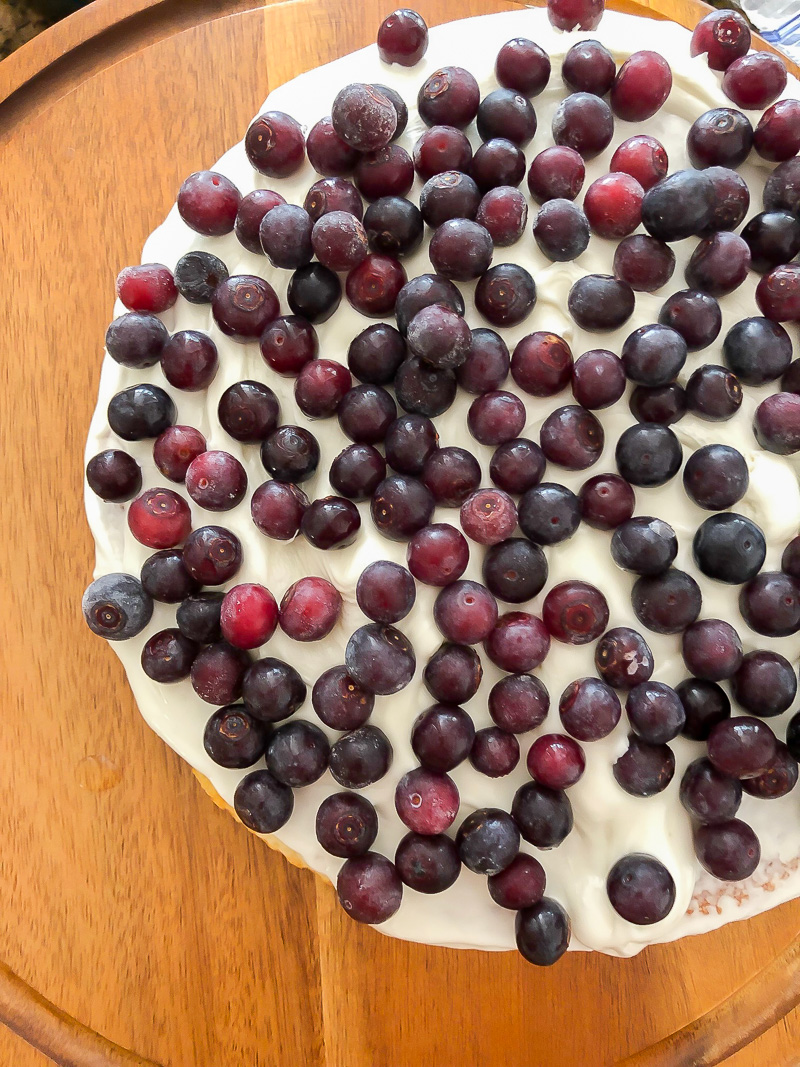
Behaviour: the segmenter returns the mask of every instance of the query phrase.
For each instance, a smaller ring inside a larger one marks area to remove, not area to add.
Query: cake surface
[[[679,736],[672,741],[676,772],[667,790],[644,800],[627,794],[614,781],[612,766],[628,747],[625,715],[609,737],[585,745],[586,771],[569,792],[575,828],[557,849],[544,851],[522,844],[547,870],[547,894],[563,904],[572,919],[572,947],[629,956],[652,942],[668,941],[757,913],[800,894],[800,832],[796,791],[770,802],[745,795],[738,815],[760,836],[763,857],[754,875],[743,883],[723,884],[703,871],[693,850],[691,821],[677,798],[682,772],[706,747]],[[192,393],[171,389],[158,366],[145,370],[123,368],[106,355],[86,458],[120,443],[107,424],[107,404],[119,390],[147,380],[167,389],[178,407],[177,422],[201,430],[209,447],[238,457],[249,476],[246,499],[221,515],[192,506],[193,525],[220,524],[236,533],[243,546],[243,564],[232,583],[263,583],[279,600],[291,583],[308,574],[327,578],[344,597],[343,616],[328,638],[302,646],[278,629],[261,652],[295,665],[310,689],[323,670],[343,662],[346,640],[366,620],[355,601],[355,585],[365,566],[381,558],[405,565],[407,544],[383,538],[371,522],[368,503],[359,505],[363,523],[353,545],[332,553],[316,549],[300,536],[289,543],[266,539],[251,522],[249,496],[266,478],[256,446],[238,444],[220,427],[216,407],[225,388],[244,379],[266,382],[279,397],[282,422],[309,427],[321,445],[322,463],[304,489],[311,500],[332,493],[327,478],[329,462],[350,443],[335,419],[309,421],[296,406],[293,379],[276,376],[261,358],[257,342],[240,345],[219,332],[209,306],[180,301],[161,316],[169,331],[196,329],[212,335],[220,354],[219,372],[206,392]],[[521,10],[452,23],[432,30],[426,56],[410,69],[383,64],[374,45],[306,74],[273,91],[261,111],[285,111],[308,129],[329,112],[336,90],[354,80],[388,85],[401,93],[409,107],[409,125],[397,142],[410,152],[425,127],[415,109],[418,86],[439,67],[454,63],[474,73],[483,94],[495,88],[494,61],[499,48],[512,37],[530,37],[550,55],[553,69],[548,86],[533,102],[539,125],[526,159],[552,144],[551,118],[565,94],[559,60],[581,38],[601,40],[619,63],[651,39],[673,69],[673,88],[665,105],[643,128],[618,120],[610,147],[587,163],[585,186],[608,171],[614,148],[639,131],[657,138],[668,151],[671,172],[689,166],[685,135],[698,114],[729,103],[704,57],[690,58],[689,33],[676,25],[608,12],[597,30],[581,34],[556,33],[543,10]],[[574,262],[552,263],[537,249],[528,229],[517,244],[495,251],[494,263],[516,262],[535,278],[538,299],[532,314],[518,325],[501,331],[509,349],[533,330],[559,334],[576,355],[599,346],[618,353],[631,330],[656,321],[666,296],[683,287],[683,271],[695,241],[678,242],[673,280],[656,294],[637,293],[634,315],[617,331],[597,335],[580,330],[566,308],[572,283],[586,274],[612,274],[616,242],[593,236],[586,251]],[[685,454],[711,442],[733,445],[745,456],[750,488],[734,510],[758,523],[767,541],[766,570],[780,570],[781,554],[800,526],[800,495],[795,457],[767,453],[754,442],[751,419],[759,402],[777,389],[774,383],[746,389],[740,411],[727,422],[706,422],[689,413],[673,426]],[[414,645],[418,670],[412,682],[398,693],[378,698],[370,720],[390,739],[394,755],[388,775],[363,790],[380,817],[376,851],[391,858],[406,829],[395,813],[394,792],[398,779],[418,765],[409,740],[414,719],[433,702],[422,682],[422,669],[443,640],[432,618],[437,589],[418,583],[416,604],[399,626]],[[166,687],[147,678],[139,663],[146,638],[174,622],[174,607],[157,603],[149,626],[129,642],[114,642],[145,720],[171,747],[209,781],[228,805],[244,772],[220,768],[204,751],[203,733],[211,708],[196,695],[188,679]],[[406,889],[400,910],[378,928],[393,936],[432,944],[489,949],[514,948],[514,914],[493,904],[482,876],[464,869],[451,889],[430,897]],[[636,515],[655,515],[671,523],[680,540],[676,565],[694,575],[703,593],[702,617],[734,621],[745,649],[772,648],[797,665],[800,637],[766,638],[749,630],[738,612],[738,588],[702,576],[692,560],[692,537],[707,514],[689,500],[678,477],[657,489],[636,488]],[[615,567],[609,554],[610,534],[582,524],[572,538],[548,550],[548,584],[526,609],[539,614],[545,593],[560,582],[582,577],[596,584],[609,602],[609,626],[638,626],[630,604],[634,576]],[[649,927],[629,924],[611,907],[606,890],[607,872],[622,855],[639,852],[654,855],[668,868],[675,882],[675,903],[668,917]],[[234,234],[206,239],[188,228],[175,209],[146,242],[141,261],[173,267],[188,250],[206,249],[224,261],[230,274],[257,274],[274,286],[284,312],[289,274],[241,247]],[[126,505],[108,504],[87,491],[85,505],[97,546],[96,575],[119,572],[137,575],[151,551],[132,537],[126,522]],[[295,793],[294,813],[275,836],[311,868],[334,881],[342,862],[321,849],[313,828],[319,802],[339,788],[328,773]],[[523,758],[512,774],[491,780],[465,761],[451,772],[462,802],[454,828],[473,810],[494,806],[509,812],[516,789],[530,780]],[[537,673],[551,694],[550,714],[536,734],[558,731],[558,697],[573,680],[595,674],[594,646],[554,643]],[[257,187],[275,188],[290,203],[300,203],[318,176],[308,161],[288,179],[267,179],[253,170],[240,143],[212,167],[232,180],[243,194]],[[575,491],[594,473],[615,471],[614,450],[621,433],[636,422],[626,402],[595,413],[606,433],[602,457],[586,472],[549,467],[546,477]],[[710,347],[690,355],[679,381],[703,364],[723,364],[721,341],[734,322],[757,314],[754,273],[734,292],[721,298],[722,330]],[[349,343],[369,322],[343,299],[333,317],[317,326],[321,356],[345,363]],[[470,439],[465,420],[472,397],[461,390],[452,406],[435,420],[441,446],[468,446],[481,464],[485,486],[492,449]],[[687,677],[679,636],[647,632],[658,680],[674,686]],[[536,440],[547,414],[571,400],[566,392],[542,400],[523,393],[509,380],[504,386],[526,402],[527,422],[521,436]],[[487,708],[487,692],[503,674],[484,656],[480,691],[465,706],[478,728],[492,725]],[[771,168],[753,154],[739,169],[752,193],[750,216],[760,210],[760,193]],[[144,487],[165,484],[153,461],[151,441],[124,445],[141,466]],[[427,236],[420,250],[403,260],[409,279],[431,270]],[[488,326],[473,304],[474,283],[460,283],[470,327]],[[474,544],[464,578],[481,581],[482,548]],[[457,523],[457,510],[438,508],[433,521]],[[789,712],[769,723],[783,738]],[[318,723],[308,700],[297,716]],[[798,84],[791,78],[784,96],[798,95]],[[409,197],[416,201],[422,184],[418,178]],[[476,147],[480,140],[471,126],[467,135]]]

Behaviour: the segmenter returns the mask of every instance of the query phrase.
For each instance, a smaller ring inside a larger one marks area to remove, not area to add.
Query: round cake
[[[800,365],[791,361],[800,306],[800,108],[797,84],[774,55],[750,51],[750,32],[734,12],[713,13],[695,31],[648,20],[554,0],[550,10],[516,10],[428,28],[407,9],[386,18],[375,44],[274,89],[240,144],[182,185],[175,208],[145,243],[141,266],[122,271],[87,447],[86,510],[97,548],[95,579],[83,598],[86,622],[118,652],[144,719],[267,842],[332,881],[347,912],[393,936],[445,946],[520,950],[532,963],[553,963],[567,947],[622,955],[755,914],[800,894],[799,725],[793,718],[800,653]]]

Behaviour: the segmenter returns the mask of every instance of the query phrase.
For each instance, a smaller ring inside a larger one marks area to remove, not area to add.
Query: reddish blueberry
[[[252,122],[246,133],[244,143],[246,153],[251,164],[260,173],[271,177],[284,178],[292,174],[301,166],[305,156],[305,140],[302,129],[298,122],[290,116],[282,112],[273,111],[261,114]]]
[[[161,313],[174,305],[177,299],[178,293],[172,272],[162,264],[148,263],[124,268],[117,277],[116,286],[117,295],[123,304],[132,311]]]
[[[513,89],[529,97],[537,96],[543,91],[549,79],[551,67],[550,59],[546,52],[538,45],[526,38],[517,37],[507,42],[499,50],[495,65],[495,73],[498,83],[506,88]]]
[[[213,450],[203,452],[192,460],[186,471],[185,479],[187,491],[194,502],[204,509],[217,512],[230,510],[238,505],[243,499],[247,489],[247,476],[243,466],[235,457],[224,451]]]
[[[592,676],[572,682],[562,693],[559,703],[559,714],[563,726],[572,737],[584,742],[595,741],[609,735],[617,725],[621,717],[621,705],[618,696],[608,683]]]
[[[632,176],[645,191],[667,176],[668,170],[668,156],[662,144],[654,138],[644,134],[637,134],[623,142],[615,151],[611,159],[610,168],[612,172],[624,172]]]
[[[496,545],[510,537],[517,525],[517,511],[516,506],[510,496],[500,489],[487,488],[479,490],[471,495],[462,505],[460,511],[460,519],[463,530],[472,540],[483,545]]]
[[[281,600],[279,622],[284,633],[294,640],[307,642],[320,640],[329,635],[340,618],[342,610],[342,597],[330,582],[320,577],[306,577],[298,580],[288,589]]]
[[[542,449],[536,443],[525,438],[518,438],[501,444],[494,450],[490,464],[489,471],[491,480],[501,489],[510,494],[521,494],[540,483],[545,470],[546,462]]]
[[[548,17],[551,23],[556,29],[565,31],[580,30],[595,30],[599,24],[605,9],[605,0],[548,0],[547,5]]]
[[[246,651],[235,648],[224,641],[219,641],[203,647],[194,659],[190,674],[192,687],[197,695],[209,704],[226,705],[238,699],[241,694],[244,674],[250,663],[250,659]]]
[[[221,236],[233,230],[241,195],[237,187],[224,175],[211,171],[201,171],[190,175],[182,184],[177,197],[178,211],[185,223],[194,230],[206,236]]]
[[[532,907],[540,902],[544,893],[546,881],[545,872],[538,860],[531,856],[520,853],[507,868],[488,877],[488,886],[491,897],[499,906],[516,911]]]
[[[569,788],[582,777],[585,767],[585,758],[582,748],[573,738],[560,734],[545,734],[535,740],[528,751],[527,760],[528,771],[537,783],[553,790]]]
[[[604,100],[589,93],[574,93],[561,102],[555,112],[552,122],[552,134],[556,145],[573,149],[586,160],[596,157],[607,147],[613,137],[614,125],[614,118],[610,107]]]
[[[220,585],[232,579],[239,569],[242,561],[242,550],[240,540],[230,531],[220,526],[204,526],[193,531],[187,536],[183,551],[184,565],[192,577],[203,585]]]
[[[250,583],[235,586],[226,593],[222,602],[220,618],[222,636],[229,644],[242,649],[254,649],[267,642],[275,631],[278,621],[278,607],[272,594],[262,585]]]
[[[659,110],[666,100],[672,87],[672,73],[668,63],[659,53],[651,51],[640,51],[632,54],[623,64],[617,74],[610,96],[612,109],[617,117],[629,122],[641,122],[650,118]]]
[[[462,128],[466,127],[476,116],[480,100],[480,91],[477,81],[469,72],[459,66],[442,67],[429,76],[419,91],[417,102],[419,114],[427,126],[446,125]]]
[[[352,379],[348,369],[336,361],[324,359],[318,359],[308,362],[295,381],[295,399],[300,410],[309,418],[329,418],[335,414],[341,401],[352,385]]]
[[[279,313],[279,301],[273,289],[264,279],[249,275],[241,275],[228,278],[216,288],[212,303],[212,313],[216,324],[223,333],[240,343],[246,343],[260,336]]]
[[[408,567],[412,575],[419,581],[432,586],[445,586],[461,577],[469,561],[469,549],[466,539],[458,530],[446,523],[435,523],[427,526],[413,535],[408,545],[407,554]]]
[[[337,894],[341,905],[349,916],[359,922],[373,924],[384,922],[399,909],[402,898],[402,883],[393,863],[377,853],[368,852],[361,856],[347,859],[339,872],[337,879]]]
[[[590,185],[585,194],[583,206],[586,216],[593,231],[600,237],[616,239],[628,236],[638,227],[641,221],[641,207],[644,194],[644,190],[637,180],[624,172],[612,172],[597,179]]]
[[[303,514],[308,505],[308,500],[304,493],[295,486],[274,481],[267,481],[255,490],[251,499],[251,514],[254,523],[263,534],[278,540],[291,540],[298,533]]]
[[[316,357],[318,350],[318,342],[316,332],[311,323],[299,316],[292,315],[275,319],[267,326],[260,339],[261,353],[265,361],[274,371],[283,376],[296,376],[308,362]]]
[[[454,782],[446,774],[422,768],[418,768],[407,773],[398,781],[395,792],[395,807],[402,822],[414,832],[429,835],[442,833],[450,827],[456,818],[460,802],[459,792]]]
[[[550,646],[550,636],[543,622],[535,616],[521,611],[513,611],[500,616],[495,626],[485,641],[484,647],[488,656],[498,667],[510,673],[520,673],[530,671],[541,665],[548,653]]]
[[[632,517],[635,506],[635,495],[631,486],[623,478],[613,474],[596,475],[583,484],[578,495],[581,509],[581,516],[584,522],[597,529],[608,530],[614,529]]]
[[[441,772],[448,772],[463,762],[470,753],[475,735],[475,728],[469,715],[457,705],[439,703],[429,707],[415,719],[411,732],[411,745],[414,753],[425,769]]]
[[[383,20],[377,34],[377,45],[381,59],[388,64],[395,63],[407,67],[414,66],[424,56],[428,43],[428,28],[422,16],[412,9],[405,8],[394,11]]]
[[[473,581],[459,580],[446,587],[438,594],[434,607],[434,620],[446,639],[459,644],[476,644],[486,639],[495,627],[498,616],[498,607],[495,599],[485,587]]]
[[[549,633],[559,641],[577,645],[593,641],[605,631],[609,616],[608,604],[602,593],[594,586],[582,581],[573,580],[560,583],[552,588],[545,598],[542,611],[543,621]]]
[[[371,623],[357,629],[348,641],[345,654],[345,663],[350,674],[361,687],[374,694],[387,695],[400,691],[410,682],[415,670],[416,660],[412,646],[403,633],[393,627],[375,623]]]
[[[332,729],[342,731],[353,731],[364,725],[368,719],[374,707],[374,695],[361,688],[349,674],[344,666],[335,666],[322,673],[312,687],[312,706],[322,722]]]
[[[544,454],[548,461],[570,470],[583,470],[594,464],[600,458],[604,445],[604,432],[601,423],[592,413],[577,405],[566,405],[555,410],[544,421],[540,429],[540,445]]]
[[[480,773],[492,778],[504,777],[512,772],[519,762],[520,754],[519,743],[514,735],[496,727],[488,727],[476,732],[469,756],[470,763]]]
[[[260,239],[260,228],[264,217],[272,208],[285,203],[284,197],[277,192],[269,189],[256,189],[241,198],[239,205],[234,228],[239,242],[249,251],[258,255],[263,255],[264,251]]]
[[[546,687],[537,677],[529,674],[508,675],[494,685],[489,695],[488,703],[490,716],[497,726],[508,732],[516,734],[528,732],[541,724],[547,716],[549,705],[549,697]]]
[[[128,527],[136,540],[150,548],[163,549],[174,547],[187,539],[191,530],[191,513],[188,505],[182,497],[168,489],[162,488],[152,488],[145,491],[132,502],[128,510]]]
[[[610,407],[620,399],[625,392],[626,384],[625,370],[618,356],[606,349],[593,349],[582,354],[573,364],[571,386],[576,402],[588,410],[596,410]]]
[[[552,199],[561,199],[574,200],[580,192],[585,178],[585,165],[581,154],[572,147],[556,145],[545,149],[533,158],[527,177],[529,189],[534,199],[541,204]]]
[[[751,42],[751,32],[746,20],[738,11],[730,9],[722,9],[710,13],[699,21],[693,32],[690,49],[692,56],[706,54],[709,67],[713,70],[723,71],[735,60],[749,52]]]
[[[481,478],[481,470],[477,460],[469,451],[453,446],[436,449],[426,460],[422,473],[422,481],[433,497],[436,504],[443,507],[460,507],[469,496],[479,486]]]
[[[607,631],[600,639],[595,649],[595,665],[598,673],[606,683],[616,689],[629,689],[651,677],[654,669],[654,659],[651,649],[641,634],[629,627],[616,627]]]
[[[368,254],[359,265],[349,272],[346,282],[346,294],[349,301],[356,310],[369,317],[382,317],[393,311],[399,293],[407,280],[406,273],[401,263],[395,258],[383,255]]]
[[[787,72],[785,64],[779,56],[771,52],[755,51],[750,54],[741,56],[733,61],[726,69],[722,82],[723,92],[740,108],[747,110],[762,110],[772,104],[783,92],[787,83]]]

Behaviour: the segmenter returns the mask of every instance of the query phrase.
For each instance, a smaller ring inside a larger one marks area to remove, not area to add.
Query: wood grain
[[[610,1064],[650,1047],[714,1008],[780,956],[800,931],[800,906],[793,904],[706,936],[648,950],[631,961],[575,953],[544,973],[525,965],[516,955],[453,951],[397,942],[346,920],[328,885],[270,851],[210,803],[187,768],[141,721],[116,658],[85,630],[77,609],[94,554],[81,501],[83,441],[94,401],[114,274],[137,259],[143,240],[169,208],[183,175],[210,163],[238,138],[269,88],[305,69],[370,42],[389,4],[372,0],[311,0],[267,6],[257,0],[100,0],[0,65],[0,200],[6,215],[0,233],[5,286],[0,437],[7,486],[0,543],[6,637],[0,646],[5,699],[0,733],[0,955],[14,972],[62,1011],[141,1057],[173,1067],[380,1067]],[[797,1064],[800,1018],[796,1010],[728,1061],[736,1066]],[[419,8],[431,24],[508,6],[499,0],[421,0]],[[46,1059],[8,1031],[0,1030],[0,1064],[40,1067]],[[700,6],[689,0],[651,0],[645,6],[693,24]],[[718,1048],[753,1022],[721,1010],[715,1037]],[[695,1051],[684,1061],[670,1045],[655,1062],[665,1064],[718,1062]],[[764,1010],[759,981],[749,989],[751,1011]]]

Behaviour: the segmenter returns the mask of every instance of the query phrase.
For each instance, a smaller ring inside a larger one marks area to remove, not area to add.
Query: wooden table
[[[375,0],[301,0],[269,6],[259,0],[100,0],[0,64],[0,199],[5,217],[0,233],[3,278],[1,436],[5,475],[1,542],[5,631],[0,666],[5,685],[0,732],[0,957],[36,990],[91,1029],[168,1067],[442,1067],[606,1065],[644,1048],[697,1019],[779,956],[800,931],[800,905],[793,904],[713,934],[646,951],[629,962],[576,953],[548,972],[528,967],[517,955],[451,951],[398,942],[346,920],[328,884],[287,864],[208,801],[188,768],[150,732],[138,714],[118,662],[83,627],[78,606],[94,557],[81,500],[83,444],[95,394],[114,276],[122,265],[137,261],[143,240],[168,209],[185,174],[211,164],[242,132],[269,89],[303,70],[371,42],[389,3]],[[4,974],[0,976],[0,1014],[78,1067],[137,1063],[79,1031],[69,1044],[70,1021],[59,1027],[31,994]],[[727,1005],[704,1052],[660,1051],[648,1063],[709,1063],[731,1035],[758,1025],[752,1014],[800,996],[796,952],[747,989],[748,1006]],[[797,1064],[800,1015],[792,1013],[728,1061],[735,1066]],[[431,24],[507,6],[502,0],[420,0],[419,8]],[[45,1057],[0,1027],[0,1064],[40,1067]],[[653,0],[647,5],[693,25],[704,9],[692,0]]]

